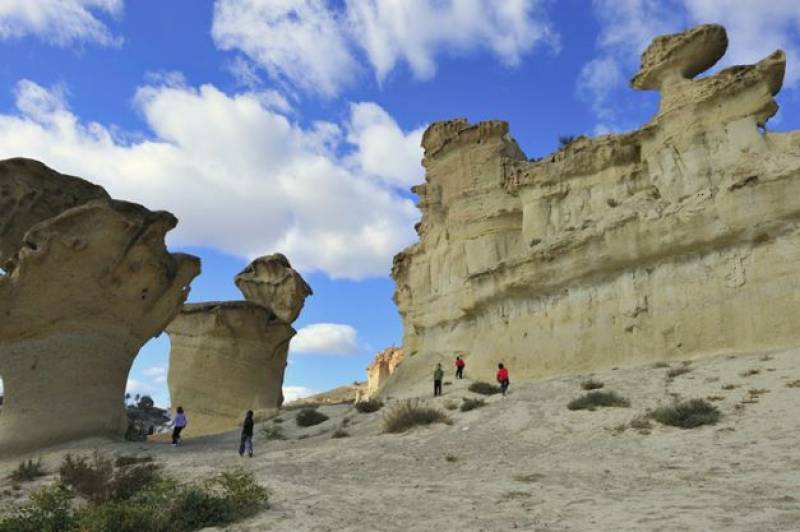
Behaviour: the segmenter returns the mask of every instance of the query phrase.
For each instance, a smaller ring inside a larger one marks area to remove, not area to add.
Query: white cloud
[[[317,393],[317,391],[302,386],[298,386],[284,385],[282,389],[284,397],[284,404],[301,398],[306,397],[313,395]]]
[[[627,106],[622,103],[630,90],[626,84],[639,68],[639,57],[655,36],[676,32],[698,24],[717,23],[726,27],[729,40],[729,51],[714,69],[718,69],[735,64],[749,64],[760,60],[779,48],[784,49],[791,58],[800,56],[800,9],[796,0],[776,0],[768,2],[743,2],[739,0],[593,0],[593,6],[600,23],[597,56],[583,67],[577,86],[578,95],[590,104],[598,118],[605,121],[618,120],[626,114]],[[800,72],[795,62],[790,59],[787,65],[785,88],[796,88],[800,79]]]
[[[161,384],[166,382],[167,378],[167,368],[159,366],[154,366],[145,369],[141,371],[141,374],[152,379],[156,383]]]
[[[369,63],[378,81],[382,81],[400,63],[406,63],[417,78],[428,79],[435,74],[437,55],[461,55],[487,49],[509,66],[516,66],[526,54],[542,43],[558,50],[558,39],[545,14],[543,0],[401,0],[346,0],[343,6],[334,7],[334,2],[327,0],[216,0],[212,35],[218,47],[227,50],[240,50],[265,69],[273,78],[285,80],[304,90],[330,97],[352,84],[360,74],[362,57]]]
[[[126,385],[126,393],[133,395],[137,394],[144,395],[148,395],[153,393],[154,389],[152,386],[137,380],[129,378]]]
[[[350,325],[329,323],[317,323],[302,327],[291,341],[290,348],[291,353],[314,354],[346,355],[358,353],[359,348],[356,330]]]
[[[28,35],[33,35],[49,43],[59,46],[66,46],[79,42],[94,43],[100,45],[113,46],[121,44],[121,39],[113,35],[107,26],[96,16],[98,12],[104,12],[114,16],[121,14],[124,0],[0,0],[0,40],[18,38]]]
[[[170,244],[207,246],[248,258],[280,250],[302,271],[321,270],[334,277],[358,278],[389,273],[392,255],[414,240],[413,226],[419,215],[413,204],[362,167],[360,161],[370,159],[359,152],[360,146],[348,144],[342,131],[359,127],[321,122],[303,129],[264,101],[264,94],[248,92],[229,95],[208,84],[195,88],[171,84],[140,87],[134,101],[152,131],[152,139],[122,140],[111,128],[94,122],[84,123],[67,106],[61,95],[29,81],[20,81],[16,89],[17,112],[0,116],[0,158],[19,156],[38,158],[61,172],[82,176],[107,188],[111,196],[174,212],[181,222],[170,237]],[[409,153],[407,137],[416,137],[418,132],[397,135],[387,114],[383,123],[393,133],[389,142],[400,142],[395,151]],[[407,165],[402,158],[387,161],[381,175],[399,179]],[[413,159],[418,162],[422,156],[420,147]]]

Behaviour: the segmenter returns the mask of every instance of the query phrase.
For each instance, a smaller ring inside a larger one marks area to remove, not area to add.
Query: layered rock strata
[[[248,301],[213,302],[186,305],[167,329],[171,342],[171,352],[168,378],[172,407],[183,406],[190,421],[184,434],[192,436],[222,432],[239,426],[247,410],[252,410],[261,418],[274,414],[283,403],[282,386],[290,339],[297,333],[290,325],[298,316],[311,289],[283,255],[277,254],[256,259],[234,279]]]
[[[175,217],[165,212],[153,212],[132,203],[103,199],[73,207],[28,229],[8,274],[0,277],[0,374],[4,382],[5,402],[0,420],[0,453],[27,451],[82,437],[124,434],[127,422],[122,400],[130,367],[141,346],[170,322],[187,296],[189,283],[199,272],[199,259],[188,255],[167,253],[164,235],[178,223]]]
[[[404,354],[401,348],[394,347],[390,347],[377,354],[373,361],[367,368],[367,377],[368,375],[366,394],[367,397],[374,397],[404,360]]]
[[[415,188],[423,218],[417,228],[421,240],[395,257],[392,274],[396,282],[395,300],[403,319],[406,359],[389,384],[424,374],[434,361],[460,350],[470,354],[470,374],[490,380],[498,362],[506,362],[514,378],[532,379],[555,374],[592,371],[653,360],[695,357],[719,352],[772,349],[800,344],[800,331],[794,319],[800,308],[800,132],[774,133],[762,129],[778,107],[773,97],[781,88],[786,58],[780,50],[754,65],[730,67],[704,79],[691,79],[720,59],[728,43],[723,27],[710,25],[656,39],[642,57],[642,68],[632,81],[634,88],[660,90],[660,111],[641,129],[625,134],[578,139],[543,160],[530,162],[509,134],[506,122],[492,121],[471,125],[464,120],[434,123],[423,136],[426,183]]]

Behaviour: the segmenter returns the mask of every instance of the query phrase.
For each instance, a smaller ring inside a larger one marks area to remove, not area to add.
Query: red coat
[[[508,370],[506,368],[502,368],[498,370],[497,375],[497,381],[500,382],[510,379],[509,378]]]
[[[457,359],[455,362],[455,363],[456,368],[464,367],[465,365],[465,361],[462,359]]]

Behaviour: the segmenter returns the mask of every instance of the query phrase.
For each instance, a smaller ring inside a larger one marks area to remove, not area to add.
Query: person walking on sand
[[[503,396],[505,396],[509,385],[509,375],[508,371],[501,362],[498,366],[497,376],[497,380],[500,385],[501,391]]]
[[[181,406],[178,406],[176,410],[176,414],[174,422],[174,428],[172,434],[172,445],[175,446],[179,445],[181,439],[180,435],[182,431],[187,425],[187,419],[183,409]]]
[[[438,363],[434,372],[434,396],[442,396],[442,381],[444,374],[444,372],[442,368],[441,363]]]
[[[456,370],[455,378],[458,379],[463,379],[463,373],[465,365],[465,361],[459,356],[456,356],[455,364]]]
[[[253,458],[253,446],[252,442],[254,422],[253,419],[253,410],[248,410],[242,427],[241,440],[239,450],[239,455],[243,456],[246,449],[250,458]]]

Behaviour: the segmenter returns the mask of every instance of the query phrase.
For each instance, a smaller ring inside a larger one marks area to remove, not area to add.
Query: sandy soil
[[[606,408],[593,411],[568,411],[567,402],[583,393],[579,384],[589,376],[562,377],[525,385],[513,385],[509,397],[491,396],[486,407],[466,413],[450,412],[455,423],[416,429],[401,435],[382,434],[382,412],[361,415],[348,405],[321,407],[332,419],[315,427],[300,429],[293,422],[298,410],[283,412],[281,424],[290,440],[269,441],[256,437],[256,459],[238,458],[236,433],[190,440],[177,449],[165,444],[141,444],[86,441],[44,452],[46,464],[52,469],[66,452],[101,447],[115,453],[145,453],[154,455],[171,473],[184,478],[201,477],[227,466],[244,465],[272,490],[271,508],[229,530],[326,531],[487,530],[561,531],[726,530],[754,532],[800,530],[800,447],[798,443],[800,388],[786,385],[800,379],[799,350],[762,354],[716,357],[689,363],[690,372],[667,380],[667,369],[651,365],[594,375],[594,379],[631,400],[631,408]],[[724,416],[719,424],[690,430],[654,425],[649,433],[622,426],[651,408],[668,403],[674,398],[714,397]],[[429,402],[442,406],[468,395],[466,380],[445,386],[445,396]],[[348,438],[331,439],[332,432],[348,417]],[[0,474],[4,478],[21,458],[0,460]],[[3,495],[7,503],[23,495]]]

